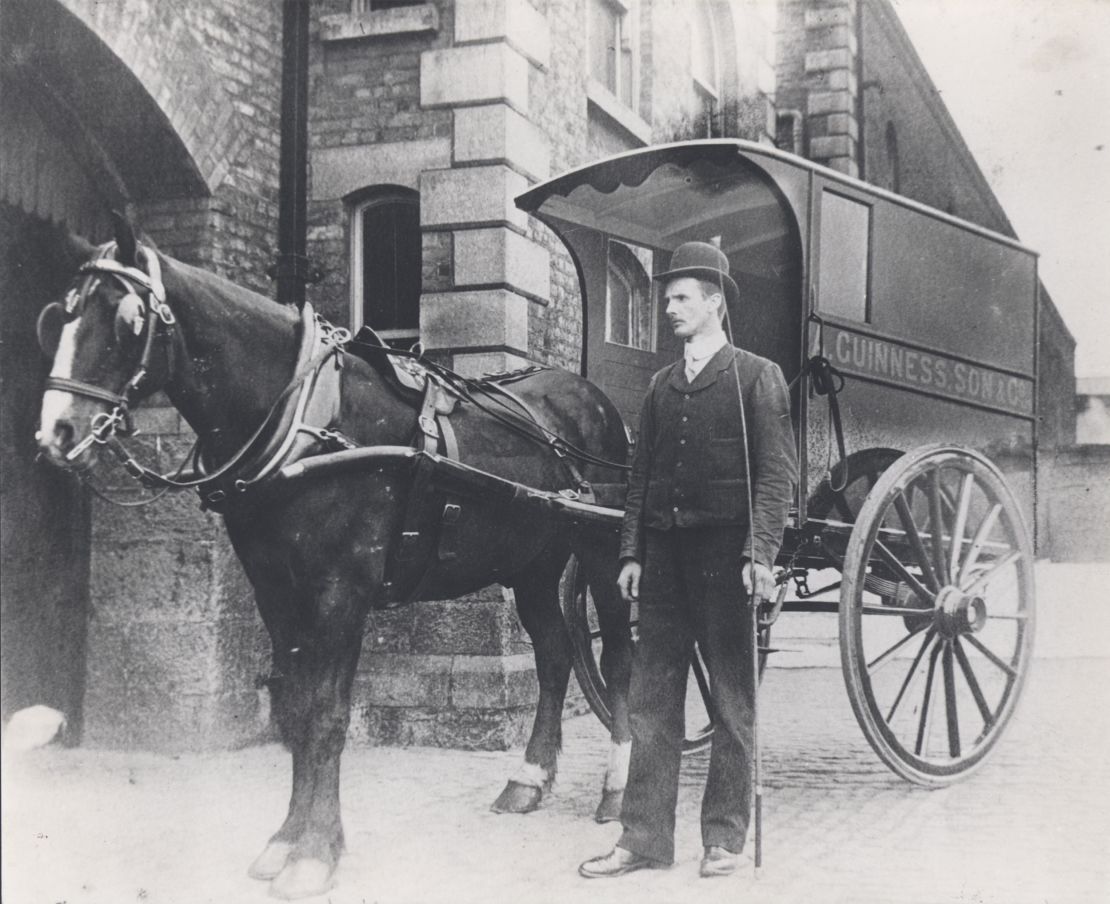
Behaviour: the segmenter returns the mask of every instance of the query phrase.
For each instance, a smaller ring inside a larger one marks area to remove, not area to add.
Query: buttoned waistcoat
[[[742,443],[748,443],[753,495],[751,535],[755,561],[771,567],[779,551],[799,470],[787,388],[780,368],[769,360],[726,344],[690,383],[681,360],[654,374],[644,400],[630,478],[621,537],[621,557],[642,561],[644,528],[661,529],[723,525],[748,526],[747,481]],[[749,435],[744,435],[737,395],[739,381]]]

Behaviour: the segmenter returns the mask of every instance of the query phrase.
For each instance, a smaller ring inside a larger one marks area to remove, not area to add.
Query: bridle
[[[113,436],[132,436],[135,430],[131,417],[131,407],[147,386],[156,342],[162,340],[170,356],[172,347],[171,339],[176,318],[168,305],[159,262],[154,251],[136,245],[136,260],[141,252],[146,261],[147,271],[115,260],[116,243],[110,243],[101,248],[99,256],[84,263],[78,271],[77,283],[68,292],[64,302],[48,305],[39,318],[40,344],[44,318],[57,313],[59,307],[65,320],[72,320],[98,285],[101,277],[109,277],[119,282],[125,290],[125,299],[132,298],[142,309],[145,335],[142,353],[135,370],[119,393],[76,379],[48,376],[44,389],[60,391],[108,403],[114,406],[110,412],[100,412],[91,418],[89,433],[67,453],[66,460],[73,461],[94,444],[106,444]],[[172,361],[166,360],[167,372],[172,368]]]

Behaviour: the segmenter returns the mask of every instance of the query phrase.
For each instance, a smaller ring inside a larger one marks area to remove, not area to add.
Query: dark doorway
[[[0,570],[0,600],[2,687],[2,717],[30,704],[46,704],[66,714],[69,740],[76,741],[80,734],[84,685],[90,551],[90,507],[85,493],[71,478],[36,461],[35,434],[43,384],[49,365],[38,350],[35,335],[36,317],[43,306],[63,296],[73,266],[63,230],[6,203],[0,203]]]

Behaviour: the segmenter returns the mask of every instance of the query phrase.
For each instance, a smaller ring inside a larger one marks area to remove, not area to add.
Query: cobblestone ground
[[[348,847],[335,890],[312,901],[339,904],[421,904],[506,901],[662,904],[745,900],[815,904],[935,904],[941,902],[1020,904],[1079,904],[1110,901],[1110,717],[1104,703],[1110,675],[1110,658],[1036,661],[1023,703],[990,763],[970,779],[933,792],[904,784],[879,763],[854,723],[838,669],[770,669],[763,685],[766,779],[764,865],[758,877],[750,866],[728,879],[699,880],[697,815],[705,755],[687,757],[679,808],[678,862],[670,871],[637,873],[616,880],[588,881],[576,877],[576,863],[610,848],[620,829],[591,820],[606,754],[606,738],[591,715],[568,721],[559,781],[540,811],[526,816],[496,816],[487,809],[521,754],[362,748],[344,756],[343,790]],[[173,757],[51,748],[5,760],[3,796],[3,899],[6,904],[267,902],[266,885],[246,878],[245,868],[283,817],[288,785],[288,760],[277,745],[229,753]]]

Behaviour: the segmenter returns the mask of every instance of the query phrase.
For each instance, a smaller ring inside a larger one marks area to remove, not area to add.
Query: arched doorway
[[[66,714],[71,742],[80,738],[85,687],[91,550],[90,503],[86,492],[69,478],[37,462],[34,438],[43,384],[49,365],[36,346],[35,323],[42,306],[61,297],[81,258],[73,236],[97,243],[108,238],[109,211],[147,200],[204,196],[209,190],[192,158],[143,84],[79,17],[54,0],[9,0],[0,9],[0,33],[4,33],[5,51],[0,68],[0,267],[0,493],[2,500],[0,539],[3,717],[27,705],[46,704]]]

